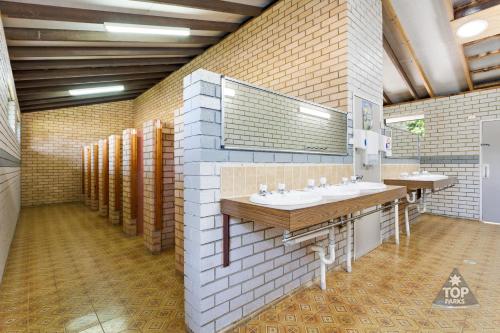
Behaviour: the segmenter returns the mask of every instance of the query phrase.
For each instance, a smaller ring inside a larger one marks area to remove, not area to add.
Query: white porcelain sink
[[[404,179],[420,181],[434,181],[446,179],[449,177],[445,175],[431,174],[422,174],[420,175],[413,175],[403,178]]]
[[[360,191],[379,190],[382,190],[387,188],[386,184],[375,182],[355,182],[357,183],[352,183],[347,185],[347,187],[352,187],[350,188],[356,189]]]
[[[348,186],[342,185],[333,185],[335,186],[318,187],[311,191],[317,193],[324,197],[342,197],[355,196],[360,194],[360,190],[356,188]]]
[[[299,205],[308,204],[316,202],[321,201],[322,197],[320,194],[314,192],[294,191],[289,191],[284,193],[272,192],[265,195],[253,194],[250,198],[251,202],[263,205],[279,206],[294,205]]]

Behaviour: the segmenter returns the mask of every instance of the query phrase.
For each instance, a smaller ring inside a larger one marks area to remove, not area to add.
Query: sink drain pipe
[[[350,244],[352,237],[352,228],[351,223],[361,218],[383,210],[398,206],[399,201],[397,200],[389,205],[388,205],[373,209],[368,212],[358,214],[349,218],[345,219],[341,217],[337,222],[330,220],[328,224],[319,228],[296,235],[292,236],[291,235],[290,231],[286,230],[283,235],[283,243],[285,246],[289,246],[293,245],[322,236],[328,235],[328,256],[326,255],[325,250],[322,246],[315,245],[310,248],[314,251],[318,252],[320,263],[320,285],[322,290],[326,290],[326,265],[330,265],[334,263],[335,259],[335,239],[334,228],[337,226],[342,226],[347,224],[347,248],[348,248],[346,256],[346,270],[351,273],[351,255]]]

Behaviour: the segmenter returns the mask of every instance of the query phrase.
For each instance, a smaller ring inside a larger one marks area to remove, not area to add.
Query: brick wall
[[[500,118],[500,88],[465,93],[449,97],[436,98],[415,102],[397,105],[384,108],[385,117],[391,117],[424,114],[426,127],[426,135],[421,147],[421,169],[431,172],[443,173],[458,178],[458,184],[450,189],[430,195],[428,208],[431,213],[467,218],[479,219],[480,178],[479,163],[480,141],[480,120]]]
[[[90,188],[90,210],[98,210],[99,206],[99,170],[98,161],[99,147],[97,143],[90,145],[90,164],[91,168],[90,183],[91,187]]]
[[[133,101],[136,112],[135,125],[141,127],[143,122],[153,119],[160,119],[174,126],[174,111],[183,108],[183,78],[197,69],[203,68],[286,94],[347,111],[347,0],[308,0],[286,1],[282,0],[272,6],[261,15],[249,21],[239,29],[149,90]],[[177,203],[176,248],[181,249],[182,206]],[[176,252],[177,261],[182,258],[182,253]],[[176,203],[183,202],[182,197],[176,197]],[[182,195],[182,190],[177,188],[176,195]],[[182,267],[182,262],[177,262],[177,268]],[[183,186],[180,178],[176,185]]]
[[[38,112],[22,114],[22,154],[23,158],[22,167],[22,205],[28,206],[61,202],[81,201],[81,146],[107,137],[112,134],[120,134],[123,129],[133,125],[133,112],[132,101],[117,102]]]
[[[115,135],[110,135],[108,138],[109,164],[109,213],[108,217],[110,222],[113,224],[120,224],[121,220],[121,203],[122,199],[121,190],[122,186],[121,169],[121,147],[122,149],[121,141],[122,143],[121,136]],[[115,194],[119,193],[119,195]]]
[[[108,217],[108,210],[109,182],[108,184],[109,179],[108,175],[109,175],[108,147],[108,143],[106,139],[101,139],[98,143],[98,156],[99,190],[98,204],[99,208],[99,216]]]
[[[132,174],[132,135],[136,133],[136,129],[124,129],[122,136],[122,172],[121,170],[122,178],[122,214],[123,230],[125,234],[133,236],[137,234],[137,218],[133,211],[134,209],[133,205],[137,203],[132,202],[132,193],[131,184],[133,175]]]
[[[184,175],[183,171],[184,139],[184,125],[182,108],[174,111],[175,116],[174,121],[174,164],[175,176],[174,183],[175,218],[175,264],[177,272],[183,272],[184,266],[184,193]]]
[[[11,242],[16,226],[20,209],[20,187],[21,180],[20,159],[21,157],[20,146],[15,133],[9,125],[8,120],[8,103],[10,99],[9,82],[15,90],[13,78],[9,60],[6,42],[2,24],[0,18],[0,282],[1,282]]]
[[[144,204],[144,241],[146,246],[151,252],[156,253],[164,249],[174,246],[174,171],[173,136],[173,130],[168,128],[160,120],[152,120],[144,123],[143,127],[144,143]],[[158,171],[155,169],[156,161],[156,157],[155,152],[157,148],[162,150],[162,181],[163,185],[162,192],[162,203],[161,228],[156,228],[155,203],[155,176]],[[161,126],[162,134],[162,147],[157,147],[155,132],[158,126]]]

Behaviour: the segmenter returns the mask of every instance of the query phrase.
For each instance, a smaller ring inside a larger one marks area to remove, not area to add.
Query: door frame
[[[479,148],[479,165],[480,187],[480,201],[479,205],[480,213],[480,221],[483,223],[490,224],[499,225],[499,223],[492,222],[483,220],[483,170],[482,166],[483,162],[482,141],[483,129],[483,124],[486,122],[491,122],[496,121],[500,122],[500,118],[495,118],[497,119],[486,119],[480,120],[479,129],[480,136],[479,139],[480,143]]]

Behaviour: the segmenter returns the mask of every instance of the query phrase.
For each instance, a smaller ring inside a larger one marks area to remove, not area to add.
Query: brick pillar
[[[136,195],[131,187],[133,182],[132,177],[132,138],[136,133],[136,129],[127,129],[123,131],[122,140],[122,210],[123,230],[126,235],[137,235],[137,216],[135,211],[137,206]]]
[[[175,267],[178,272],[183,273],[184,269],[184,204],[183,161],[184,146],[183,143],[184,135],[183,131],[184,127],[182,109],[175,110],[174,125],[174,152],[175,174]]]
[[[143,214],[144,226],[144,241],[146,246],[151,252],[155,253],[159,252],[163,249],[173,246],[174,242],[174,200],[173,139],[173,131],[165,126],[160,120],[153,120],[144,123],[143,132],[144,138],[143,142],[144,174],[144,210]],[[158,186],[156,176],[157,171],[155,166],[158,157],[156,153],[157,149],[156,134],[157,128],[161,128],[162,156],[162,170],[161,179],[162,181],[161,214],[157,216],[156,207],[156,190]],[[157,218],[161,216],[161,223],[157,223]]]
[[[90,180],[91,178],[91,186],[90,209],[93,210],[98,210],[98,200],[99,184],[98,180],[99,176],[98,177],[99,172],[98,163],[98,144],[91,144],[90,155],[91,175]]]
[[[113,224],[120,224],[121,220],[121,202],[122,198],[121,189],[122,185],[121,172],[121,136],[115,135],[111,135],[108,139],[109,183],[109,204],[108,202],[109,210],[108,219]]]
[[[98,161],[99,179],[98,177],[99,185],[99,194],[98,198],[99,206],[99,216],[107,217],[108,213],[108,202],[109,194],[108,189],[109,172],[108,165],[108,148],[106,139],[100,139],[98,145]]]
[[[84,149],[84,191],[85,193],[84,198],[84,202],[86,206],[90,207],[91,191],[91,172],[90,157],[91,155],[90,150],[90,146],[85,144]]]

